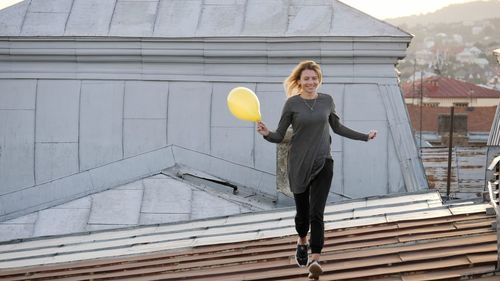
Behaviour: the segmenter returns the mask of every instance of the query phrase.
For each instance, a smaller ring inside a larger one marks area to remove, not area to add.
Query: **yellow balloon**
[[[230,91],[227,97],[227,104],[230,111],[237,118],[242,120],[256,122],[261,120],[260,105],[258,98],[253,91],[245,87],[236,87]]]

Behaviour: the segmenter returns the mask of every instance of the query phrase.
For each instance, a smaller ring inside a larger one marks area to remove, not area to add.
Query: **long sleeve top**
[[[270,133],[263,138],[270,142],[277,143],[282,142],[288,128],[291,124],[293,131],[288,154],[288,173],[290,188],[292,192],[298,194],[304,192],[312,179],[317,175],[322,168],[326,159],[332,159],[330,151],[330,144],[331,140],[329,130],[329,126],[337,134],[352,139],[366,141],[368,140],[368,135],[357,132],[342,125],[335,111],[335,105],[332,97],[326,94],[319,93],[316,100],[307,100],[298,95],[288,98],[283,108],[280,120],[276,131]]]

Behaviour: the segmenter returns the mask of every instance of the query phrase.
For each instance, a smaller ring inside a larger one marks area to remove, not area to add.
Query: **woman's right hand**
[[[258,133],[264,136],[268,136],[269,135],[269,131],[265,124],[261,121],[257,121],[256,123],[257,131]]]

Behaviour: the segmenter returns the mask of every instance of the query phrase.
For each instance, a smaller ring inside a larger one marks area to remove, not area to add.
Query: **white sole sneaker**
[[[308,278],[311,280],[318,280],[320,275],[324,272],[323,271],[321,267],[317,261],[313,261],[309,266],[308,268],[309,272]]]

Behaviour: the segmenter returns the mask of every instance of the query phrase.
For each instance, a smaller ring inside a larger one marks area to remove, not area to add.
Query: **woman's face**
[[[310,94],[316,94],[317,89],[319,85],[319,79],[318,75],[314,70],[306,69],[302,71],[299,82],[300,85],[303,93]]]

